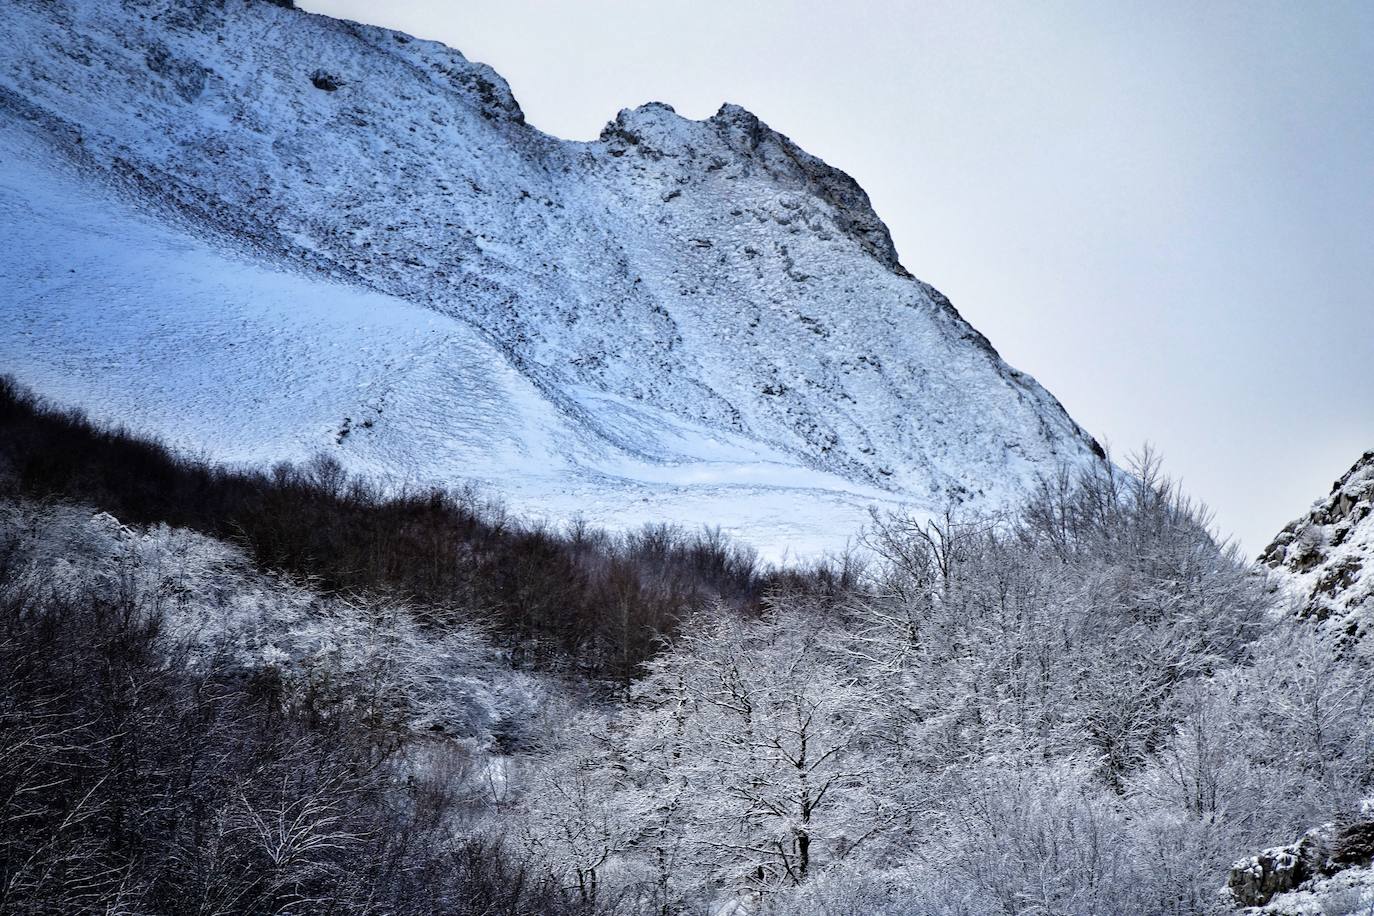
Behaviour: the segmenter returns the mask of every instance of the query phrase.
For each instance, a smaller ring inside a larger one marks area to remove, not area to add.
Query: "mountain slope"
[[[953,500],[993,506],[1018,498],[1040,472],[1099,459],[1100,451],[1040,385],[1006,365],[940,294],[903,271],[884,226],[857,185],[734,105],[699,123],[656,103],[621,112],[594,143],[561,142],[528,126],[503,80],[435,42],[246,0],[14,2],[0,12],[10,40],[0,52],[0,127],[12,176],[5,206],[25,215],[4,261],[16,311],[32,332],[2,353],[11,372],[80,404],[224,457],[258,460],[326,446],[353,465],[413,479],[479,478],[502,488],[517,506],[565,514],[580,505],[603,519],[721,520],[774,546],[836,546],[875,499],[933,508]],[[143,350],[148,328],[159,328],[165,351],[227,378],[217,401],[177,407],[177,384],[154,410],[137,372],[102,368]],[[54,289],[50,252],[88,252],[82,212],[114,215],[121,227],[101,226],[107,275],[127,260],[147,268],[118,285],[107,277]],[[159,271],[189,244],[207,261],[180,273],[192,286],[214,276],[221,288],[188,292]],[[239,342],[262,360],[245,359],[219,332],[248,313],[272,316],[244,330]],[[83,384],[72,382],[70,330],[80,325]],[[187,323],[173,304],[189,294],[203,317]],[[518,442],[519,461],[491,448],[491,436]],[[315,367],[309,380],[280,375],[285,365]],[[34,195],[68,200],[69,219]],[[263,337],[299,351],[288,357],[258,343]],[[294,290],[263,299],[261,282]]]
[[[1366,452],[1305,515],[1291,522],[1264,551],[1259,561],[1277,571],[1303,615],[1340,629],[1349,636],[1362,637],[1370,630],[1370,615],[1374,613],[1374,451]]]
[[[11,292],[1,308],[7,333],[0,336],[0,367],[48,397],[140,430],[157,432],[172,445],[222,461],[262,465],[285,459],[301,461],[326,448],[369,476],[402,482],[436,480],[481,483],[520,510],[563,519],[578,514],[607,525],[666,520],[690,525],[725,524],[733,533],[746,534],[771,558],[841,549],[867,518],[865,506],[892,495],[805,466],[774,449],[603,394],[583,392],[583,400],[621,411],[621,428],[662,460],[648,461],[594,436],[550,401],[471,325],[395,297],[267,265],[181,233],[85,186],[69,171],[40,163],[34,148],[0,139],[0,286]]]

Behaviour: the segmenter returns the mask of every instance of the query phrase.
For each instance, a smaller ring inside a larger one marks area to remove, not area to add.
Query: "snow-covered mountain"
[[[1300,613],[1330,627],[1339,627],[1347,636],[1362,637],[1369,633],[1374,612],[1374,451],[1368,451],[1333,485],[1330,494],[1313,504],[1308,513],[1287,525],[1261,555],[1260,562],[1275,570],[1298,605]]]
[[[840,548],[875,502],[933,509],[955,500],[989,507],[1017,499],[1041,472],[1101,460],[1101,449],[1034,380],[1007,365],[945,298],[902,268],[886,228],[857,184],[735,105],[695,122],[658,103],[620,112],[595,142],[560,141],[528,125],[502,77],[443,45],[256,0],[10,0],[0,7],[0,280],[5,290],[0,367],[46,395],[224,461],[267,461],[332,450],[353,468],[406,481],[482,481],[518,509],[616,524],[652,519],[725,525],[775,556]]]

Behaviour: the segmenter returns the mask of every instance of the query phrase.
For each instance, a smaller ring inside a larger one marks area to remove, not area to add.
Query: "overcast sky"
[[[1149,440],[1190,493],[1215,509],[1219,528],[1255,554],[1374,442],[1374,3],[1206,3],[752,2],[745,0],[614,2],[304,0],[305,8],[397,28],[447,43],[504,74],[533,126],[564,138],[592,139],[618,109],[659,99],[691,118],[709,117],[723,101],[737,102],[860,182],[891,229],[905,266],[943,291],[1012,364],[1037,376],[1084,426],[1122,454]]]

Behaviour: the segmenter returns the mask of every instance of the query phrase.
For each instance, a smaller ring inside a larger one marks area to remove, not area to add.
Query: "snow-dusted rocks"
[[[222,459],[275,460],[328,448],[353,467],[412,480],[484,480],[520,509],[618,524],[650,519],[723,524],[775,555],[841,548],[875,501],[936,508],[952,501],[987,507],[1017,500],[1040,473],[1099,460],[1100,449],[1035,381],[1011,368],[938,292],[908,275],[861,187],[735,105],[695,122],[658,103],[621,112],[596,142],[558,141],[527,124],[508,86],[494,71],[436,43],[265,3],[240,0],[16,0],[0,7],[0,147],[7,163],[0,204],[10,215],[3,259],[7,321],[25,332],[0,350],[5,369],[44,392]],[[171,360],[185,370],[159,401],[146,378]]]
[[[1256,916],[1323,916],[1334,913],[1367,913],[1374,904],[1374,872],[1370,866],[1374,851],[1374,822],[1361,821],[1341,827],[1329,824],[1309,831],[1290,845],[1271,848],[1236,862],[1230,871],[1227,889],[1232,901]]]
[[[1313,830],[1292,844],[1268,849],[1234,863],[1228,877],[1228,888],[1234,900],[1243,906],[1262,906],[1277,894],[1294,890],[1302,883],[1318,875],[1321,870],[1325,836],[1322,830]]]
[[[1314,879],[1298,889],[1277,895],[1264,907],[1249,911],[1254,916],[1362,916],[1374,911],[1374,868],[1364,867],[1347,869],[1330,876]]]
[[[1374,524],[1374,451],[1366,452],[1347,473],[1334,483],[1330,494],[1315,503],[1310,511],[1284,528],[1259,558],[1261,562],[1277,571],[1296,600],[1301,613],[1329,627],[1338,627],[1348,637],[1362,637],[1370,631],[1370,616],[1374,611]]]

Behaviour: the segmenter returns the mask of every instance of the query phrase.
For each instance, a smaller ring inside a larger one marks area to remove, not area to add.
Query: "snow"
[[[1374,867],[1344,869],[1331,876],[1311,880],[1295,890],[1276,895],[1263,907],[1248,908],[1243,911],[1251,916],[1367,916],[1374,913]]]
[[[41,162],[35,147],[0,137],[0,251],[0,283],[13,292],[3,305],[7,333],[0,336],[0,363],[23,383],[61,403],[80,405],[94,415],[159,433],[180,450],[240,465],[306,458],[324,449],[338,454],[354,469],[398,484],[473,483],[493,491],[520,513],[560,520],[580,514],[593,523],[619,527],[655,520],[702,526],[726,520],[771,559],[841,550],[866,519],[867,504],[895,504],[890,494],[806,467],[779,451],[596,391],[569,392],[661,457],[652,462],[591,435],[541,393],[469,324],[403,300],[248,260],[165,225],[83,185],[68,170]]]
[[[1353,637],[1366,635],[1370,630],[1374,604],[1374,484],[1374,451],[1364,454],[1349,471],[1334,483],[1330,494],[1316,501],[1307,514],[1288,525],[1259,559],[1277,572],[1281,585],[1302,614]]]
[[[621,526],[657,520],[724,527],[775,560],[843,550],[875,505],[937,510],[952,501],[990,508],[1019,500],[1040,473],[1093,461],[1093,443],[1041,386],[1008,366],[936,291],[907,275],[861,188],[734,105],[701,122],[653,104],[622,112],[598,142],[562,142],[528,126],[500,76],[438,44],[265,4],[17,0],[0,8],[7,41],[0,51],[1,279],[5,285],[3,368],[43,394],[221,461],[266,462],[331,450],[351,468],[404,483],[481,483],[520,512]],[[317,70],[340,81],[333,93],[313,86]]]

